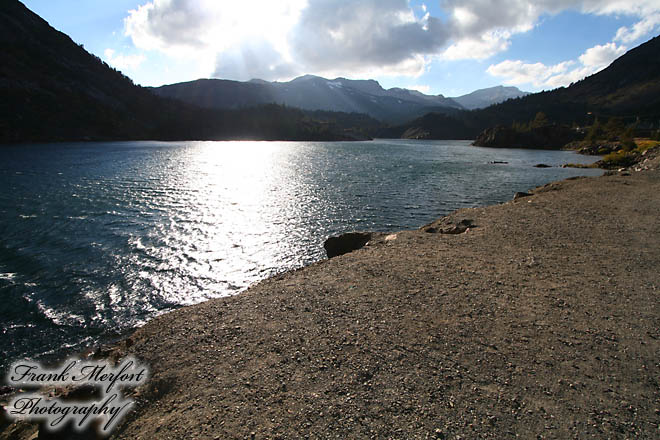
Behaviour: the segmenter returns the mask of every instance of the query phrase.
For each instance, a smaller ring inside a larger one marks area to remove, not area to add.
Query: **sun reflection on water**
[[[191,304],[210,297],[222,296],[240,291],[253,282],[277,271],[302,265],[305,261],[291,244],[293,236],[299,243],[304,236],[299,205],[309,199],[308,189],[301,178],[301,170],[288,160],[291,151],[305,146],[288,143],[256,142],[198,142],[188,147],[177,162],[180,167],[168,170],[166,189],[159,204],[169,206],[169,213],[151,237],[151,246],[143,249],[147,261],[134,262],[143,267],[152,268],[140,272],[141,283],[156,291],[163,300],[176,304]],[[142,245],[138,236],[136,246]]]

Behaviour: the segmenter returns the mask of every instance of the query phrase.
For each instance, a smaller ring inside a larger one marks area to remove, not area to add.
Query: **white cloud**
[[[510,44],[508,37],[511,35],[504,31],[491,31],[475,38],[464,38],[451,45],[442,53],[441,57],[446,60],[475,59],[481,60],[486,59],[498,53],[506,50]]]
[[[588,49],[579,58],[580,62],[586,67],[590,68],[601,69],[608,66],[614,60],[625,53],[626,49],[624,46],[618,46],[614,43],[609,43],[604,45],[598,45]]]
[[[534,28],[543,16],[554,15],[566,10],[572,10],[587,14],[606,15],[623,15],[638,18],[638,22],[629,29],[624,27],[619,30],[616,41],[629,43],[650,34],[660,26],[660,0],[641,0],[633,2],[626,0],[539,0],[532,2],[517,0],[447,0],[442,4],[452,18],[450,22],[453,43],[442,53],[442,58],[451,60],[458,59],[484,59],[507,49],[513,35],[526,32]]]
[[[357,76],[368,73],[414,76],[422,74],[428,60],[422,55],[437,51],[446,40],[438,21],[427,16],[417,19],[405,0],[368,0],[358,3],[348,0],[287,0],[274,2],[269,0],[229,3],[210,0],[154,0],[132,11],[125,21],[125,31],[136,47],[147,50],[158,50],[178,58],[189,58],[205,65],[208,73],[219,77],[245,80],[257,77],[265,79],[284,79],[303,73],[329,74],[334,73]]]
[[[426,15],[419,19],[415,17],[406,0],[365,0],[358,2],[351,0],[310,0],[307,8],[303,11],[300,21],[292,31],[291,48],[297,59],[305,66],[311,66],[314,70],[355,72],[360,71],[387,71],[391,74],[413,76],[422,71],[426,62],[423,55],[433,53],[441,49],[447,40],[446,27],[438,20]]]
[[[549,66],[542,63],[525,63],[519,60],[507,60],[488,67],[487,72],[492,75],[503,78],[506,85],[523,85],[530,84],[537,88],[554,88],[568,85],[573,82],[580,80],[605,68],[615,59],[624,53],[626,49],[624,46],[617,46],[614,42],[603,45],[598,45],[588,49],[579,57],[579,63],[575,61],[567,61]]]
[[[525,63],[519,60],[506,60],[498,64],[489,66],[487,72],[494,76],[505,78],[505,83],[511,85],[533,84],[536,87],[540,87],[546,84],[552,77],[566,73],[568,69],[573,63],[569,62],[560,63],[552,66],[548,66],[542,63]]]
[[[112,49],[109,48],[104,51],[104,56],[108,64],[120,70],[127,69],[134,69],[138,67],[141,63],[145,61],[145,56],[141,54],[133,55],[128,55],[118,54]]]
[[[660,26],[660,0],[639,0],[633,3],[628,0],[539,0],[532,2],[524,0],[443,0],[440,4],[445,18],[432,17],[424,4],[415,9],[407,0],[259,0],[236,2],[209,0],[151,0],[129,13],[125,21],[125,31],[138,49],[160,51],[178,59],[185,59],[206,75],[242,80],[258,77],[265,79],[286,79],[305,73],[333,76],[366,77],[393,75],[413,77],[421,75],[434,57],[450,60],[463,59],[485,59],[508,49],[512,36],[532,30],[544,17],[568,10],[601,15],[623,15],[638,19],[634,26],[620,28],[614,41],[627,44],[649,34]],[[616,47],[584,54],[585,69]]]
[[[233,76],[237,79],[249,79],[270,71],[281,74],[290,71],[291,57],[288,50],[289,31],[298,21],[301,12],[306,5],[306,0],[251,1],[229,2],[210,0],[153,0],[130,12],[125,21],[125,31],[136,47],[146,50],[158,50],[178,59],[188,59],[197,65],[192,68],[210,75],[216,68],[216,64],[229,67],[228,78]],[[254,75],[238,78],[243,72],[257,67]]]
[[[615,37],[615,41],[620,41],[624,43],[630,43],[650,34],[660,27],[660,13],[656,13],[645,17],[640,21],[630,27],[622,27],[618,29]]]

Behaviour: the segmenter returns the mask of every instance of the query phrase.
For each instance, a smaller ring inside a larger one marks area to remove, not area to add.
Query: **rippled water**
[[[396,141],[348,143],[251,142],[194,142],[172,143],[146,142],[62,144],[8,146],[0,148],[0,293],[1,357],[3,364],[18,357],[61,354],[63,346],[76,350],[136,326],[161,313],[180,306],[239,292],[255,281],[324,258],[322,243],[327,236],[351,230],[397,230],[417,227],[459,208],[490,204],[511,199],[513,193],[574,175],[595,174],[599,171],[555,168],[537,169],[531,165],[541,162],[551,165],[595,160],[568,152],[482,149],[457,141]]]

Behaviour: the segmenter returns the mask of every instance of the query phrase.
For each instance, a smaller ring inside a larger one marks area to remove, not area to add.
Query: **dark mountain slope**
[[[643,116],[654,116],[660,114],[660,35],[630,51],[616,60],[606,69],[564,90],[562,98],[567,101],[585,101],[595,110],[601,108],[608,112],[622,115],[628,113]]]
[[[20,142],[76,140],[135,139],[256,139],[327,140],[351,138],[355,133],[345,133],[351,115],[324,115],[325,122],[319,121],[299,110],[272,105],[237,111],[210,110],[156,96],[147,89],[137,86],[128,78],[85,50],[16,0],[1,0],[0,5],[0,125],[0,142]]]
[[[234,109],[257,106],[266,103],[277,103],[276,96],[270,88],[259,82],[243,82],[227,80],[209,79],[202,79],[194,81],[184,82],[150,89],[159,96],[178,100],[201,107],[211,109]]]
[[[2,141],[13,141],[97,137],[145,137],[151,130],[150,124],[134,116],[142,113],[155,104],[155,98],[145,90],[135,87],[129,79],[88,53],[64,34],[53,29],[42,19],[17,1],[3,0],[0,5],[0,92],[3,97],[0,107]]]

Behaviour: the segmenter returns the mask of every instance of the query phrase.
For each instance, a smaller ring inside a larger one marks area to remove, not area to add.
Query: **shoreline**
[[[566,180],[544,185],[513,201],[481,208],[462,209],[421,228],[380,236],[360,250],[261,281],[240,294],[185,307],[157,317],[102,354],[113,358],[133,353],[150,364],[154,377],[133,395],[139,405],[120,426],[113,438],[194,436],[200,438],[231,437],[294,438],[305,435],[427,438],[504,434],[564,436],[575,435],[619,436],[657,433],[660,417],[657,412],[658,391],[639,383],[658,376],[659,366],[652,361],[660,346],[652,330],[659,320],[631,304],[630,291],[622,304],[605,291],[592,292],[594,285],[604,288],[614,279],[613,289],[626,296],[610,272],[604,279],[584,260],[601,261],[614,272],[612,257],[601,251],[608,239],[595,231],[579,234],[573,229],[586,222],[563,217],[576,212],[590,215],[595,230],[617,217],[597,207],[611,189],[607,209],[624,209],[615,201],[630,185],[645,192],[660,186],[657,170],[633,174]],[[659,310],[653,293],[660,280],[641,256],[643,279],[650,283],[631,284],[645,295],[643,302],[651,312]],[[627,322],[630,329],[651,328],[636,341],[622,326],[602,327],[611,318],[620,324],[616,306],[643,320]],[[604,298],[613,315],[595,326],[583,315]],[[613,362],[619,375],[605,392],[594,392]],[[647,256],[658,263],[658,235],[653,233],[642,242],[652,252]],[[609,351],[613,343],[620,359],[598,360],[593,347]],[[453,235],[441,232],[469,218],[471,227]],[[632,205],[640,216],[660,204],[649,197],[654,206]],[[569,286],[586,289],[589,301],[580,301]],[[561,311],[567,310],[578,327],[567,329]],[[616,415],[616,400],[628,402],[636,411],[624,408]],[[610,416],[587,414],[583,405],[607,412]],[[566,234],[585,241],[585,251]],[[637,364],[641,372],[625,372]],[[631,281],[623,270],[623,285]],[[646,424],[634,425],[639,415]],[[565,256],[573,265],[561,264]],[[625,235],[637,230],[624,228]],[[195,398],[204,403],[190,405]]]

